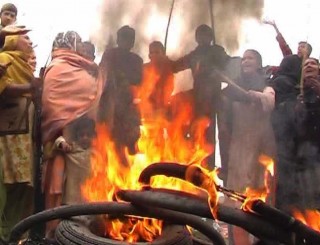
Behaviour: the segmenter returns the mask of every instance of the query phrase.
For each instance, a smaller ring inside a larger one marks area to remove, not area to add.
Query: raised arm
[[[277,42],[278,40],[279,46],[280,48],[284,57],[293,54],[291,49],[287,43],[283,36],[279,30],[275,22],[276,21],[273,21],[265,20],[264,23],[267,24],[271,25],[275,30],[277,35],[276,38]]]

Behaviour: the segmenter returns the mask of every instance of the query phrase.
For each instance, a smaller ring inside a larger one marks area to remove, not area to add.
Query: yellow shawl
[[[30,82],[33,77],[32,69],[28,63],[29,54],[27,54],[24,52],[17,50],[17,43],[19,38],[18,34],[14,36],[10,36],[6,37],[4,46],[0,55],[0,64],[5,65],[11,62],[11,64],[7,69],[5,75],[0,78],[0,95],[8,84],[25,84]]]

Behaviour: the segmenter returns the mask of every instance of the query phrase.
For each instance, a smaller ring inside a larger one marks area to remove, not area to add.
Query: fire
[[[200,119],[191,124],[193,116],[192,102],[187,100],[183,105],[183,109],[177,109],[173,112],[174,116],[168,116],[168,108],[160,107],[160,110],[154,110],[148,97],[153,93],[147,90],[155,88],[145,81],[139,92],[146,97],[141,96],[139,105],[142,117],[141,136],[137,144],[140,152],[134,155],[129,155],[126,151],[125,156],[128,162],[128,166],[123,165],[120,158],[117,154],[116,148],[107,130],[107,126],[102,124],[96,126],[97,136],[93,142],[94,154],[91,160],[92,175],[82,187],[82,194],[89,201],[108,201],[117,200],[116,193],[119,189],[141,190],[142,186],[138,181],[139,176],[143,169],[155,162],[163,161],[184,163],[186,164],[195,163],[201,165],[204,159],[212,152],[213,148],[207,144],[204,138],[206,128],[209,126],[209,120],[205,118]],[[146,219],[134,217],[120,219],[108,219],[106,223],[106,236],[110,237],[117,240],[129,242],[146,241],[151,241],[161,234],[162,222],[158,220]],[[157,176],[151,179],[151,186],[171,189],[188,191],[192,193],[199,193],[192,184],[179,180],[162,176]],[[154,79],[154,74],[150,74],[144,79]],[[166,107],[170,105],[170,100]]]
[[[317,210],[307,210],[303,212],[302,212],[298,210],[294,210],[293,212],[293,216],[298,220],[299,220],[304,224],[310,227],[315,230],[320,232],[320,212]]]
[[[262,154],[263,155],[260,155],[258,160],[260,164],[261,163],[266,169],[266,172],[270,173],[271,176],[274,176],[274,162],[272,158],[266,155]]]
[[[208,203],[212,214],[215,219],[217,219],[217,212],[218,202],[219,196],[218,198],[217,184],[219,181],[217,168],[212,171],[209,171],[205,169],[198,165],[190,165],[187,169],[185,179],[194,184],[204,190],[208,193]]]
[[[262,200],[264,202],[266,201],[267,195],[267,189],[265,188],[263,188],[259,190],[257,190],[247,187],[245,193],[243,194],[247,197],[243,203],[241,207],[244,211],[254,213],[252,206],[253,203],[258,200]]]
[[[264,187],[260,189],[256,190],[249,187],[247,187],[244,196],[246,196],[246,198],[243,203],[241,207],[244,211],[250,212],[254,212],[252,209],[252,204],[257,200],[261,200],[265,203],[268,196],[271,192],[272,184],[271,177],[275,176],[274,175],[274,162],[272,158],[266,155],[261,154],[263,155],[260,155],[258,161],[265,167],[264,180]]]

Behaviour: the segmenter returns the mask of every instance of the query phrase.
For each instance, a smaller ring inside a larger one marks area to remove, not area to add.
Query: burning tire
[[[57,242],[61,245],[124,245],[129,243],[123,242],[105,238],[95,234],[90,230],[89,226],[83,223],[69,220],[64,220],[58,225],[56,232],[56,238]],[[167,225],[164,229],[162,235],[160,236],[152,242],[145,243],[141,242],[133,243],[139,245],[145,244],[162,245],[191,245],[193,244],[191,236],[187,230],[184,226],[174,225]]]

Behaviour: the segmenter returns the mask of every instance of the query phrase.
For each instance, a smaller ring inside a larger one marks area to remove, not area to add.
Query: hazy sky
[[[72,30],[78,31],[84,40],[88,39],[91,33],[95,33],[99,30],[100,20],[100,11],[102,0],[12,0],[11,2],[17,5],[18,9],[18,24],[25,24],[33,30],[30,35],[35,45],[37,44],[36,52],[38,60],[38,67],[43,66],[50,52],[52,42],[55,36],[59,31]],[[312,45],[314,49],[312,56],[319,58],[320,52],[320,35],[319,26],[320,0],[265,0],[264,16],[275,20],[290,46],[295,53],[297,47],[297,43],[301,40],[308,40]],[[254,48],[262,53],[264,64],[279,64],[282,58],[280,50],[275,39],[275,32],[272,27],[261,24],[255,20],[247,20],[243,22],[244,28],[240,48],[234,55],[241,55],[246,48]],[[175,38],[175,48],[177,48],[182,39],[174,37],[174,33],[171,33],[171,38]],[[162,26],[166,26],[167,18],[162,17],[158,20]],[[0,0],[0,4],[8,2]],[[170,48],[167,53],[170,57]],[[127,23],[133,26],[135,23]]]

